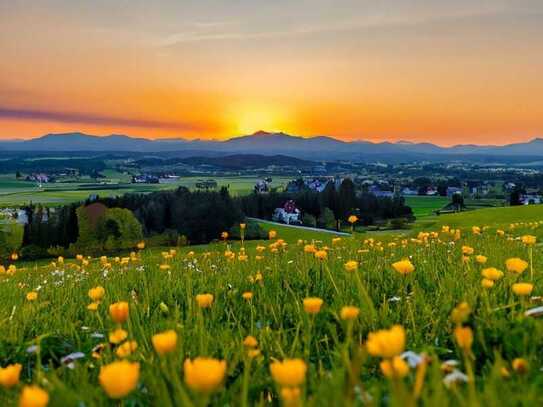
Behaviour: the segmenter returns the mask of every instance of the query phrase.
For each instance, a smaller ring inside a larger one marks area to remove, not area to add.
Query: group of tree
[[[245,215],[259,218],[270,219],[275,209],[282,206],[287,201],[291,199],[296,203],[296,207],[302,212],[304,223],[309,225],[328,228],[337,226],[338,221],[346,221],[350,215],[356,214],[364,225],[370,225],[381,220],[400,218],[412,219],[413,215],[411,208],[405,205],[405,200],[401,196],[389,197],[379,197],[367,192],[357,191],[355,186],[351,179],[345,178],[337,189],[334,182],[328,182],[323,191],[320,192],[306,188],[294,193],[273,191],[267,194],[254,193],[250,195],[237,198],[240,202],[241,208]]]
[[[143,238],[166,244],[175,244],[179,242],[206,243],[218,238],[222,232],[231,230],[233,226],[243,221],[244,217],[238,202],[231,198],[226,188],[216,191],[190,191],[183,186],[173,191],[160,191],[148,194],[126,194],[120,197],[99,199],[81,204],[72,204],[53,209],[37,205],[31,205],[25,208],[28,221],[24,228],[23,253],[28,257],[40,257],[47,253],[60,252],[67,250],[78,253],[123,250],[132,247]],[[253,230],[257,235],[261,236],[258,230]]]

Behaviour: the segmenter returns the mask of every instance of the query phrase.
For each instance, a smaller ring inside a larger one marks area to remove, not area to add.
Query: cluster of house
[[[19,224],[25,225],[29,221],[27,213],[24,209],[18,208],[0,208],[0,218],[9,221],[14,221]],[[48,217],[47,216],[46,211],[44,211],[44,216]],[[47,221],[46,217],[43,221]],[[54,212],[54,208],[50,208],[53,210]]]
[[[296,206],[294,200],[288,200],[282,207],[276,208],[272,216],[273,221],[287,224],[291,224],[297,225],[301,224],[301,214],[300,210]]]
[[[132,177],[132,183],[145,184],[161,184],[174,183],[178,181],[180,177],[176,175],[171,174],[167,174],[159,176],[152,174],[140,174]]]

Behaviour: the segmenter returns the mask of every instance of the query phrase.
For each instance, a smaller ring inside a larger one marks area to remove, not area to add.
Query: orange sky
[[[262,129],[306,136],[327,135],[344,139],[428,141],[443,145],[463,143],[504,144],[543,136],[543,3],[537,0],[459,0],[454,2],[404,0],[386,1],[346,0],[339,2],[328,0],[229,1],[223,0],[132,2],[44,0],[31,8],[23,1],[0,3],[0,138],[30,138],[53,132],[81,131],[99,135],[115,133],[149,137],[226,138]]]

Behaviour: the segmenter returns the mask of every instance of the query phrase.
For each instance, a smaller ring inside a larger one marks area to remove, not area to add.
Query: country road
[[[286,224],[267,220],[258,218],[247,217],[247,219],[255,221],[272,225],[276,225],[284,227],[287,227],[295,229],[300,229],[314,231],[318,232],[327,233],[340,236],[351,236],[351,234],[344,232],[340,232],[332,230],[318,228],[305,226],[293,225]]]

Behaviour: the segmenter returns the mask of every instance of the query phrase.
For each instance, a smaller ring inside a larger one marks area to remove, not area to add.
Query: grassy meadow
[[[16,180],[14,175],[6,175],[0,176],[0,206],[24,205],[31,202],[47,205],[60,205],[75,202],[85,201],[91,195],[98,195],[102,197],[116,196],[128,193],[144,193],[177,188],[183,186],[195,191],[197,182],[206,179],[214,179],[217,183],[217,188],[227,186],[232,196],[247,194],[252,191],[256,182],[262,178],[254,176],[236,176],[228,177],[194,176],[182,177],[175,182],[163,184],[130,184],[130,177],[112,170],[107,170],[103,172],[106,178],[96,181],[89,179],[82,179],[72,182],[60,182],[45,184],[39,189],[36,183],[22,180]],[[283,188],[293,178],[289,177],[273,177],[272,187]]]
[[[490,209],[431,218],[427,229],[413,231],[413,236],[384,236],[358,235],[338,238],[324,233],[266,226],[271,233],[270,240],[245,242],[223,241],[204,246],[138,250],[115,257],[63,259],[47,262],[8,261],[0,276],[0,320],[2,331],[0,346],[0,402],[4,405],[22,405],[87,406],[120,405],[194,406],[213,405],[247,406],[416,405],[540,405],[543,401],[543,321],[535,315],[542,304],[543,256],[537,241],[543,238],[543,212],[540,206],[516,208]]]

